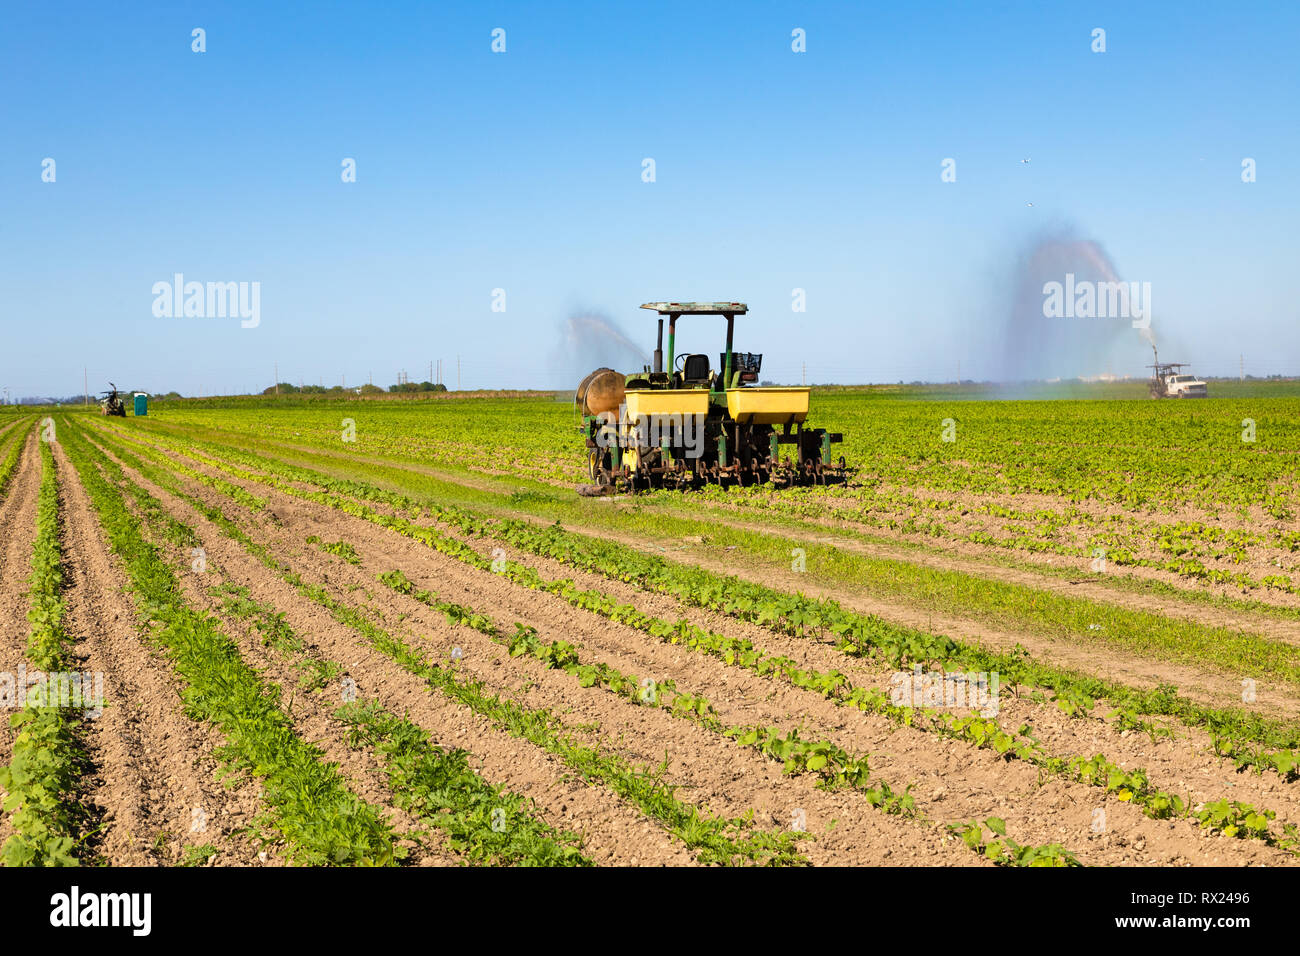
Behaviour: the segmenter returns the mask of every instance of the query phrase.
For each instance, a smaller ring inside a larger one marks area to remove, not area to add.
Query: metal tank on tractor
[[[663,487],[690,488],[709,483],[721,485],[772,483],[777,486],[824,484],[846,478],[848,471],[843,458],[832,459],[831,446],[842,441],[842,434],[806,426],[811,388],[759,386],[762,355],[733,350],[735,318],[748,312],[746,304],[738,302],[650,302],[640,307],[660,314],[653,365],[629,375],[608,368],[596,369],[580,383],[574,400],[581,410],[580,430],[585,439],[590,485],[579,486],[579,494],[598,495]],[[707,353],[676,353],[676,325],[681,316],[709,316],[726,320],[725,346],[715,367]],[[664,350],[664,320],[668,323],[667,354]]]

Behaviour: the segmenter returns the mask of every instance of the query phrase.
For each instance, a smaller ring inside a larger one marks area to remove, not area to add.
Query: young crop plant
[[[1300,779],[1300,753],[1293,749],[1289,749],[1270,752],[1264,749],[1236,743],[1229,739],[1216,737],[1214,741],[1214,749],[1216,754],[1233,760],[1238,770],[1243,770],[1249,767],[1261,774],[1266,768],[1275,771],[1284,782],[1290,783]]]
[[[1205,806],[1196,813],[1196,817],[1202,828],[1230,838],[1250,838],[1270,840],[1269,824],[1275,817],[1274,811],[1258,809],[1249,804],[1223,799]]]
[[[646,683],[602,663],[583,664],[577,647],[565,641],[543,642],[534,628],[516,622],[514,635],[502,635],[487,616],[474,613],[470,609],[440,602],[431,591],[418,589],[400,569],[378,575],[380,580],[396,591],[413,597],[431,607],[448,612],[448,621],[475,628],[499,643],[506,644],[512,658],[526,653],[548,665],[576,677],[580,687],[600,687],[634,702],[662,707],[674,716],[690,720],[782,763],[786,775],[815,774],[824,788],[847,787],[863,791],[870,805],[889,813],[907,816],[915,815],[915,801],[908,791],[899,796],[882,780],[872,787],[867,757],[855,757],[829,741],[809,741],[801,739],[797,730],[783,737],[777,727],[724,727],[711,704],[702,696],[681,694],[672,680],[656,682],[654,692],[646,694]]]
[[[187,606],[171,569],[142,535],[142,520],[127,508],[121,493],[98,470],[115,475],[114,465],[65,424],[65,449],[98,516],[105,535],[122,563],[143,624],[152,628],[154,640],[166,652],[183,683],[182,698],[190,717],[212,723],[226,738],[220,753],[232,766],[262,780],[265,811],[259,823],[285,841],[290,858],[301,864],[392,865],[404,854],[389,826],[375,809],[346,788],[336,766],[325,762],[319,749],[295,735],[290,719],[274,704],[279,695],[241,658],[237,647],[211,617]]]
[[[986,664],[974,669],[999,670],[1005,675],[1013,668],[1000,665],[1006,662],[1019,663],[1018,672],[1027,684],[1035,682],[1062,692],[1077,692],[1087,699],[1108,698],[1134,714],[1168,714],[1190,724],[1213,726],[1236,739],[1251,736],[1285,742],[1295,740],[1293,731],[1238,711],[1210,708],[1195,704],[1162,687],[1154,691],[1138,691],[1057,670],[1011,655],[997,656],[955,645],[957,653],[969,653]],[[386,515],[339,497],[347,494],[398,509],[411,509],[412,499],[353,482],[337,481],[298,467],[245,455],[247,463],[285,476],[286,482],[250,471],[240,477],[269,484],[370,521],[417,540],[478,567],[490,563],[467,545],[425,526],[415,526],[398,515]],[[579,564],[584,569],[631,581],[626,569],[629,562],[656,561],[628,553],[626,561],[618,559],[619,548],[555,528],[545,529],[510,519],[485,519],[463,509],[427,502],[423,505],[443,525],[449,525],[468,535],[493,537],[520,548]],[[970,733],[966,739],[1027,760],[1034,752],[1027,742],[1013,743],[1004,750],[1001,745],[1014,739],[1014,735],[972,724],[958,732]],[[804,686],[871,706],[871,695],[830,674],[808,674]],[[732,580],[705,573],[703,578],[721,582],[717,597],[708,599],[715,608],[740,616],[746,614],[744,604],[730,599]],[[1153,791],[1146,797],[1133,800],[1152,816],[1175,812],[1179,798]],[[741,648],[723,650],[728,663],[765,666],[762,652]],[[876,654],[876,641],[862,641],[852,625],[860,616],[845,612],[850,625],[841,641],[850,646]],[[806,634],[812,615],[805,618],[797,609],[794,615],[775,614],[773,619],[780,628],[795,622]],[[635,608],[612,602],[610,620],[635,621]],[[1070,758],[1048,758],[1039,754],[1040,765],[1064,774]],[[650,621],[647,626],[662,640],[673,627],[668,622]],[[321,492],[305,492],[288,482],[308,482],[328,490]],[[921,656],[927,646],[919,643],[908,650]],[[769,674],[790,674],[778,664]],[[546,552],[529,545],[538,542],[545,544]],[[222,457],[235,457],[235,452],[222,452]],[[917,715],[908,714],[900,719],[915,720]],[[917,642],[928,637],[917,632]],[[970,658],[957,662],[970,666]],[[1064,763],[1047,765],[1048,759]],[[1105,786],[1094,780],[1091,785]]]
[[[485,782],[469,765],[465,750],[446,750],[433,744],[426,730],[386,711],[376,702],[356,702],[343,705],[336,714],[349,728],[353,744],[372,747],[382,760],[398,805],[430,826],[447,834],[449,848],[474,865],[591,866],[592,862],[581,853],[577,834],[557,832],[538,818],[531,802]]]
[[[317,546],[321,550],[335,555],[341,558],[349,564],[356,566],[361,565],[361,558],[352,544],[343,540],[332,542],[325,542],[315,534],[307,538],[306,542]]]
[[[1013,867],[1078,867],[1082,865],[1072,853],[1059,844],[1049,844],[1041,846],[1023,846],[1008,838],[1005,823],[1001,818],[989,817],[982,824],[978,821],[949,825],[950,832],[961,839],[969,848],[981,854],[997,865]],[[986,828],[996,839],[989,840],[984,832]]]
[[[9,765],[0,767],[0,787],[5,791],[4,810],[10,814],[14,832],[3,845],[3,858],[6,866],[76,866],[90,815],[78,798],[78,788],[91,766],[81,738],[80,714],[68,702],[50,698],[54,682],[33,687],[24,707],[9,718],[10,727],[17,732]],[[37,534],[32,556],[28,616],[30,626],[26,656],[35,669],[47,674],[68,673],[74,665],[64,624],[63,579],[57,477],[52,453],[47,442],[40,442],[42,479],[38,495]]]
[[[214,861],[219,854],[219,848],[212,844],[203,844],[201,845],[188,845],[183,850],[179,865],[183,867],[198,867],[205,866]]]
[[[698,639],[699,629],[683,621],[675,625],[646,616],[629,605],[621,605],[595,592],[580,592],[569,582],[545,582],[532,570],[507,561],[504,573],[515,582],[561,594],[577,606],[596,611],[614,620],[640,627],[659,639],[677,643],[681,635],[697,634],[691,649],[707,646],[727,663],[746,667],[763,676],[778,675],[794,684],[865,710],[870,709],[904,723],[954,735],[979,747],[989,747],[1005,757],[1028,760],[1051,773],[1073,777],[1070,758],[1049,757],[1031,740],[1021,741],[985,718],[959,718],[950,713],[914,712],[909,708],[892,708],[883,692],[853,688],[841,674],[822,674],[797,667],[794,662],[766,655],[747,643],[716,635],[705,635],[703,646]],[[382,515],[329,493],[300,492],[299,494],[376,522],[476,567],[489,570],[490,560],[471,548],[428,527],[412,525],[403,518]],[[547,540],[549,556],[555,556],[555,541],[586,547],[589,542],[553,528],[540,529],[515,522],[517,534],[508,541],[529,550],[528,541]],[[1182,798],[1144,789],[1133,802],[1149,815],[1162,816],[1181,812]],[[1179,702],[1167,687],[1144,693],[1140,703],[1164,713]],[[796,605],[783,604],[758,614],[760,622],[784,621],[792,617],[807,626]],[[725,577],[718,595],[700,602],[734,614],[742,602],[724,600],[726,589],[737,581]],[[1006,671],[1032,666],[1023,655],[1013,652],[994,659],[992,669]],[[486,525],[479,519],[457,511],[455,521],[459,528],[480,534]],[[1106,685],[1095,682],[1061,682],[1064,689],[1094,697],[1089,691]],[[1089,777],[1082,782],[1104,787],[1105,782]],[[611,560],[604,573],[622,566],[618,560]],[[571,547],[561,554],[570,556],[583,553]],[[631,561],[658,561],[637,554]],[[851,632],[855,616],[845,612]],[[809,600],[784,595],[784,602]],[[469,613],[463,609],[452,612],[454,618]],[[389,493],[373,491],[371,497],[380,498]]]
[[[185,491],[157,469],[135,459],[144,473],[181,496],[300,593],[329,611],[339,622],[353,629],[373,646],[409,672],[426,680],[431,688],[485,716],[497,726],[556,755],[587,780],[604,783],[682,840],[701,862],[726,865],[807,865],[796,846],[802,835],[786,831],[772,832],[754,829],[752,817],[721,818],[676,797],[672,788],[648,767],[636,767],[621,758],[572,740],[560,718],[547,710],[530,708],[489,694],[480,682],[458,678],[453,670],[429,660],[426,654],[376,625],[367,616],[331,598],[323,589],[305,582],[215,509]],[[165,468],[170,460],[161,455],[153,460]]]

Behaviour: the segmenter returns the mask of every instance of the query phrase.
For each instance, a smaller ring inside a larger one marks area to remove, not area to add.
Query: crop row
[[[815,774],[824,788],[850,788],[863,793],[867,804],[886,813],[915,816],[915,801],[908,792],[900,793],[870,772],[868,756],[851,754],[830,740],[804,740],[796,729],[784,734],[775,726],[727,726],[718,719],[715,708],[700,694],[681,694],[672,680],[655,681],[621,673],[606,663],[584,664],[575,646],[563,640],[542,642],[533,628],[517,623],[515,635],[504,634],[488,617],[463,606],[439,600],[432,591],[417,588],[399,569],[379,575],[381,582],[445,614],[449,622],[469,626],[508,648],[512,657],[525,653],[576,678],[581,687],[601,687],[635,704],[654,706],[726,737],[783,765],[784,775]],[[986,854],[994,862],[1009,865],[1048,866],[1079,866],[1075,856],[1058,843],[1040,846],[1018,848],[1019,852]]]
[[[1074,502],[1095,501],[1133,511],[1151,508],[1258,508],[1283,520],[1296,510],[1296,451],[1300,447],[1295,398],[1218,399],[1210,403],[1094,402],[983,402],[881,401],[866,393],[817,391],[812,412],[817,423],[845,434],[843,454],[859,470],[857,486],[841,492],[850,501],[860,491],[869,498],[877,486],[915,488],[968,497],[1052,496]],[[281,409],[271,404],[228,410],[212,405],[169,409],[169,420],[271,439],[291,434],[297,444],[337,448],[340,418],[354,417],[358,452],[495,473],[508,461],[511,471],[559,481],[581,481],[581,450],[574,433],[572,405],[544,399],[423,403],[328,403]],[[1243,421],[1256,426],[1244,440]]]
[[[529,801],[486,782],[469,764],[467,752],[434,746],[423,728],[380,707],[377,702],[356,700],[344,703],[334,714],[348,728],[351,745],[369,747],[383,763],[396,805],[447,836],[447,846],[473,864],[567,866],[591,864],[575,846],[576,836],[557,831],[537,818]],[[264,642],[303,677],[298,689],[308,693],[321,691],[343,671],[341,665],[309,654],[305,643],[288,624],[283,613],[253,599],[246,589],[228,584],[212,589],[225,612],[238,619],[249,620]],[[186,548],[198,540],[191,529],[165,512],[159,502],[133,482],[129,482],[106,458],[99,463],[117,473],[118,484],[149,503],[147,528],[162,540]],[[180,551],[182,565],[189,550]]]
[[[752,819],[718,817],[698,806],[679,799],[654,768],[635,766],[622,758],[572,739],[563,720],[545,708],[531,708],[493,694],[479,681],[460,679],[453,671],[373,622],[369,617],[330,596],[324,588],[308,583],[220,512],[189,493],[158,467],[145,463],[115,443],[105,440],[105,446],[119,459],[190,504],[300,594],[326,609],[333,617],[408,672],[424,680],[431,689],[491,720],[496,726],[555,755],[589,782],[604,784],[683,841],[702,863],[789,865],[805,862],[795,847],[800,834],[755,830]],[[164,467],[171,463],[165,456],[157,460]]]
[[[40,441],[41,473],[29,595],[27,659],[45,679],[28,690],[25,705],[10,717],[10,727],[18,731],[9,765],[0,768],[0,786],[5,792],[4,809],[12,814],[13,833],[2,848],[6,866],[78,866],[81,843],[90,815],[78,791],[90,764],[82,738],[80,706],[90,691],[83,674],[72,675],[73,663],[69,636],[64,626],[63,572],[57,475],[50,446]],[[76,693],[63,700],[64,677],[76,681]],[[19,435],[15,446],[21,448],[23,435]]]
[[[665,560],[554,527],[540,528],[530,523],[507,518],[490,520],[470,511],[423,499],[417,500],[361,482],[331,478],[313,470],[222,447],[219,460],[188,448],[185,453],[234,475],[384,523],[393,520],[337,498],[340,494],[406,511],[423,507],[465,534],[490,536],[517,548],[568,563],[584,571],[600,574],[797,636],[832,634],[846,654],[872,656],[900,665],[916,662],[938,664],[946,669],[998,671],[1004,683],[1048,687],[1062,698],[1111,700],[1119,714],[1131,723],[1138,715],[1174,717],[1189,725],[1206,727],[1216,739],[1217,745],[1257,768],[1285,766],[1300,743],[1294,727],[1234,708],[1212,708],[1181,696],[1168,686],[1144,691],[1038,663],[1024,653],[996,653],[845,610],[832,600],[791,596],[754,583]],[[307,492],[289,482],[307,483],[329,491]],[[238,467],[239,460],[271,475]]]
[[[287,715],[275,704],[278,694],[241,657],[237,647],[212,618],[187,606],[172,570],[142,533],[142,520],[129,511],[120,491],[104,475],[121,478],[120,470],[65,424],[62,433],[66,451],[89,497],[108,542],[120,558],[143,626],[169,658],[182,685],[181,697],[189,717],[213,724],[227,739],[222,755],[231,767],[261,779],[266,813],[262,823],[285,840],[291,859],[302,864],[394,864],[402,853],[391,829],[376,810],[346,788],[335,765],[324,762],[320,749],[298,738]]]
[[[0,490],[0,500],[4,497],[16,471],[17,464],[23,450],[28,430],[15,425],[3,436],[5,441],[0,443]]]
[[[312,466],[335,475],[345,468],[349,476],[383,487],[397,487],[421,502],[437,501],[446,513],[452,503],[478,513],[524,515],[536,520],[573,522],[590,536],[615,538],[634,536],[657,545],[703,537],[709,551],[735,550],[774,570],[788,568],[792,543],[803,545],[807,573],[825,583],[868,592],[886,601],[988,623],[999,628],[1086,643],[1102,643],[1121,652],[1158,661],[1184,663],[1225,673],[1300,684],[1300,650],[1243,627],[1207,623],[1191,617],[1168,615],[983,575],[878,556],[797,537],[808,529],[767,525],[766,532],[740,526],[723,516],[687,518],[657,506],[645,507],[640,500],[616,507],[589,508],[590,502],[566,492],[503,489],[496,491],[452,483],[432,476],[351,457],[316,455],[295,448],[287,453],[291,460],[310,456]],[[201,461],[203,447],[225,459],[247,461],[244,451],[206,442],[187,435],[179,439],[156,434],[155,440]],[[260,469],[272,468],[263,462],[283,458],[272,451],[250,460]],[[368,501],[355,479],[339,485]],[[1179,592],[1166,584],[1169,593],[1208,598],[1200,592]],[[1128,578],[1106,577],[1124,586]],[[276,471],[294,480],[292,472]]]
[[[1100,754],[1089,757],[1059,757],[1045,753],[1037,741],[1005,731],[991,718],[972,717],[962,718],[928,709],[916,710],[891,704],[883,691],[873,688],[854,688],[841,672],[826,674],[798,666],[793,660],[770,655],[746,641],[710,633],[682,619],[674,623],[646,615],[629,605],[620,605],[599,592],[578,590],[571,580],[545,581],[532,568],[486,558],[460,541],[397,516],[382,515],[332,495],[304,491],[277,482],[282,490],[336,507],[392,529],[483,570],[494,570],[525,586],[558,594],[571,604],[644,631],[654,637],[713,655],[730,664],[745,667],[762,676],[777,676],[801,688],[812,690],[839,704],[884,715],[900,723],[963,739],[977,747],[988,747],[1008,759],[1024,759],[1050,774],[1101,788],[1155,818],[1186,815],[1190,810],[1181,797],[1152,788],[1143,770],[1123,770]],[[1094,702],[1062,698],[1071,711],[1079,711]],[[1241,830],[1241,834],[1274,840],[1270,833]],[[1296,836],[1287,829],[1277,841],[1290,845]],[[1206,811],[1197,811],[1197,820],[1208,827]],[[541,532],[531,525],[522,528],[533,536]],[[850,644],[848,649],[860,653],[860,646]],[[619,565],[605,565],[619,571]]]

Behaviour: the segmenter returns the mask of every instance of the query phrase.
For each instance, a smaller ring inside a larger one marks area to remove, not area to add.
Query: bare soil
[[[1020,842],[1063,842],[1091,864],[1283,864],[1293,857],[1257,842],[1205,837],[1191,821],[1158,822],[1093,788],[1057,780],[1042,782],[1028,764],[1001,761],[989,752],[837,707],[818,695],[761,679],[575,609],[558,598],[521,588],[505,579],[464,565],[385,529],[263,486],[222,476],[269,500],[273,523],[246,513],[227,498],[193,482],[192,492],[227,513],[306,578],[330,587],[338,599],[383,613],[389,627],[446,654],[460,646],[465,670],[501,692],[563,714],[570,724],[633,759],[658,762],[666,755],[673,780],[714,809],[730,814],[752,809],[761,821],[778,827],[800,808],[818,839],[805,850],[816,863],[963,863],[971,855],[947,839],[936,823],[1003,815]],[[444,597],[488,614],[507,632],[520,620],[537,627],[541,637],[580,643],[585,656],[631,673],[670,676],[682,690],[705,694],[727,721],[803,727],[805,738],[828,737],[851,751],[871,753],[872,767],[899,790],[911,784],[929,823],[906,821],[871,810],[857,793],[817,791],[805,778],[782,777],[779,766],[698,726],[592,688],[578,688],[572,678],[530,659],[510,659],[499,645],[468,629],[453,626],[414,600],[392,593],[375,581],[376,574],[397,568]],[[1190,735],[1154,744],[1095,719],[1069,719],[1051,706],[1024,701],[1008,702],[1004,725],[1024,717],[1052,752],[1087,753],[1095,745],[1124,766],[1145,765],[1157,786],[1186,789],[1192,799],[1257,799],[1286,819],[1299,819],[1293,789],[1272,777],[1239,776]],[[787,638],[733,620],[673,605],[671,601],[529,556],[510,555],[554,577],[573,577],[663,617],[687,616],[725,633],[748,636],[765,648],[853,673],[856,682],[881,682],[888,672],[838,656],[830,646]],[[299,607],[276,576],[266,572],[256,586],[281,609],[288,608],[318,635],[338,628],[315,605]],[[363,558],[360,569],[304,544],[308,535],[351,541]],[[381,658],[355,661],[357,679],[373,685],[376,673],[389,674],[395,687],[411,684]],[[470,750],[491,749],[499,734],[487,728]],[[349,633],[336,633],[337,646],[368,654]],[[1105,830],[1093,832],[1097,808],[1106,813]],[[765,571],[765,582],[781,588],[788,583]]]

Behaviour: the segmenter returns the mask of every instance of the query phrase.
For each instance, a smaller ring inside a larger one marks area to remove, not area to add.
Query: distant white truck
[[[1149,386],[1151,398],[1206,398],[1208,393],[1207,384],[1197,376],[1181,371],[1189,366],[1184,363],[1160,363],[1156,352],[1153,365],[1147,366],[1154,370]]]
[[[1190,374],[1177,374],[1166,377],[1165,397],[1186,398],[1206,398],[1208,393],[1206,382]]]

